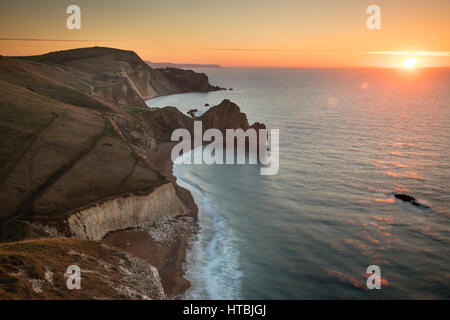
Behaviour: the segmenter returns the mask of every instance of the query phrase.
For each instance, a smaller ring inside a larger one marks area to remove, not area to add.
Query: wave
[[[185,294],[185,299],[241,299],[241,283],[242,273],[240,269],[239,258],[239,251],[236,244],[237,240],[235,234],[220,209],[217,208],[217,202],[213,200],[209,193],[198,184],[189,179],[189,173],[181,169],[180,163],[174,165],[173,175],[177,178],[177,184],[189,190],[193,196],[196,203],[199,209],[198,218],[200,228],[198,232],[191,240],[191,244],[186,256],[185,277],[191,282],[191,286]],[[196,170],[201,167],[195,166]]]

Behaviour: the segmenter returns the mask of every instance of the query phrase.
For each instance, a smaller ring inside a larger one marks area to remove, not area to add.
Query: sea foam
[[[190,299],[241,299],[240,291],[242,274],[239,264],[239,252],[236,245],[237,239],[232,229],[216,204],[208,194],[208,192],[197,183],[193,181],[196,177],[188,176],[182,169],[181,158],[191,154],[185,154],[175,162],[173,173],[177,180],[177,184],[189,190],[193,196],[196,203],[199,209],[198,215],[199,229],[192,239],[187,253],[185,269],[185,277],[191,282],[191,286],[185,294],[185,298]],[[202,152],[201,147],[192,152]]]

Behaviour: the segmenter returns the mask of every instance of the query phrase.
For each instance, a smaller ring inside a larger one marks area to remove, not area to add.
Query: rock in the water
[[[409,195],[405,194],[395,194],[394,197],[405,202],[408,202],[415,206],[423,208],[428,209],[429,207],[420,203],[413,197]]]
[[[207,103],[206,102],[204,106],[207,107],[210,105]]]

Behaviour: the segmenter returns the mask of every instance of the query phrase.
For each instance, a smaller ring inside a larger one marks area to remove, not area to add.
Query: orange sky
[[[361,66],[398,67],[405,58],[404,54],[394,54],[399,51],[423,51],[417,58],[420,66],[450,66],[450,18],[450,1],[446,0],[376,0],[317,0],[313,1],[287,0],[229,0],[225,1],[207,0],[135,0],[121,1],[117,0],[73,1],[51,0],[29,1],[20,0],[8,1],[0,0],[0,55],[30,55],[65,49],[98,45],[134,50],[144,59],[158,62],[195,63],[213,63],[225,66],[276,67],[357,67]],[[71,4],[80,4],[82,16],[82,30],[67,30],[66,25],[66,7]],[[375,3],[381,7],[381,30],[369,31],[366,26],[366,7]],[[41,41],[46,39],[64,41]]]

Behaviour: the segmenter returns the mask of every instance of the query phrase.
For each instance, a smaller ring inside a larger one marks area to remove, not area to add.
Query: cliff
[[[167,123],[161,122],[158,129],[152,128],[153,123],[145,123],[138,114],[149,109],[135,107],[144,104],[144,99],[158,95],[197,90],[206,91],[215,89],[205,75],[187,71],[172,69],[163,73],[148,67],[134,52],[98,47],[55,52],[39,56],[0,59],[0,136],[1,140],[0,175],[0,232],[2,239],[18,240],[29,237],[43,236],[39,231],[37,235],[29,234],[29,223],[36,220],[40,225],[52,225],[59,234],[70,235],[70,231],[63,221],[71,214],[102,201],[123,196],[148,194],[156,188],[168,182],[143,156],[143,152],[153,150],[158,142],[159,131],[164,130]],[[177,76],[171,77],[172,71]]]
[[[172,184],[167,183],[147,195],[127,197],[120,197],[107,201],[103,202],[71,215],[68,219],[68,224],[71,234],[75,237],[85,239],[101,240],[110,232],[132,228],[144,227],[155,224],[158,220],[179,215],[186,215],[188,210],[178,197]]]
[[[188,92],[203,92],[219,90],[222,88],[217,87],[213,87],[209,84],[208,77],[203,73],[198,73],[191,70],[186,70],[174,68],[166,67],[168,68],[156,69],[164,78],[168,79],[171,83],[175,83],[177,86],[177,90],[179,93]]]
[[[16,61],[21,63],[29,71],[39,72],[60,80],[65,83],[69,83],[88,94],[118,105],[122,107],[145,107],[145,100],[158,96],[195,91],[204,92],[217,90],[221,88],[210,85],[207,76],[201,73],[196,73],[192,71],[173,68],[161,69],[153,69],[138,56],[135,52],[110,48],[98,47],[59,51],[37,56],[23,57],[16,57]],[[52,74],[47,70],[52,68]]]
[[[0,57],[0,235],[3,242],[15,242],[14,247],[2,246],[5,250],[22,248],[22,240],[70,237],[74,238],[100,240],[110,233],[145,226],[150,227],[169,218],[189,216],[195,222],[196,208],[189,193],[176,185],[171,173],[170,152],[162,151],[174,129],[181,128],[193,129],[193,119],[172,107],[155,110],[138,107],[146,98],[157,95],[189,91],[217,90],[209,84],[206,76],[189,71],[166,69],[162,71],[151,69],[134,52],[104,48],[88,48],[58,52],[40,56],[13,58]],[[226,100],[204,114],[200,119],[204,121],[204,128],[249,128],[247,118],[234,103]],[[0,278],[0,289],[6,297],[13,297],[25,279],[18,275],[12,286]],[[182,273],[183,258],[176,258],[177,271],[165,272],[166,264],[160,264],[165,276],[164,283],[169,283],[168,276]],[[46,255],[51,256],[51,247],[45,247],[41,256],[28,252],[30,263],[36,263]],[[52,239],[55,248],[67,246],[63,239]],[[24,292],[22,296],[34,298],[37,293]],[[80,241],[79,248],[81,254],[88,254]],[[180,242],[176,241],[173,246],[180,252]],[[187,243],[187,232],[185,238],[183,246]],[[1,268],[6,260],[0,260]]]

